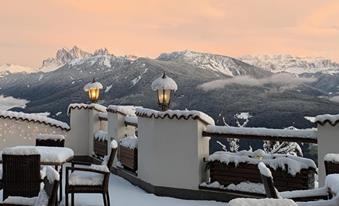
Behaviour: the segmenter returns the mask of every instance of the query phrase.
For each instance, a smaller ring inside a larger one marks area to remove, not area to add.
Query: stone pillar
[[[318,118],[322,120],[317,120],[317,126],[318,130],[317,134],[318,148],[318,167],[319,183],[320,185],[324,185],[325,174],[324,157],[326,154],[330,153],[334,153],[339,154],[339,124],[331,124],[325,119]],[[327,115],[330,116],[332,115]]]
[[[159,186],[177,188],[197,190],[201,182],[206,181],[208,177],[203,159],[208,157],[209,153],[209,137],[202,137],[202,132],[208,124],[214,124],[213,119],[202,113],[194,111],[175,111],[176,117],[170,111],[166,112],[158,112],[153,110],[141,109],[137,109],[138,123],[138,177],[143,180],[155,186]]]

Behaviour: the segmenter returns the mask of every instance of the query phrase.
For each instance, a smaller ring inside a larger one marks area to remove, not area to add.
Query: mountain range
[[[299,128],[313,127],[313,124],[303,117],[308,116],[314,116],[318,114],[339,112],[339,73],[339,64],[332,60],[324,58],[315,58],[297,57],[289,55],[271,55],[234,57],[190,51],[181,51],[161,54],[156,58],[151,58],[131,56],[115,56],[109,53],[107,49],[99,49],[92,53],[84,51],[76,46],[70,49],[63,48],[57,51],[56,56],[44,60],[40,68],[28,68],[11,65],[0,66],[0,94],[27,100],[26,108],[13,108],[13,110],[29,112],[49,112],[51,117],[65,121],[69,121],[66,112],[67,106],[73,102],[88,102],[87,94],[83,90],[83,86],[94,78],[101,82],[104,86],[99,103],[104,105],[115,104],[130,104],[153,108],[158,108],[155,95],[150,86],[153,80],[165,72],[177,82],[179,90],[174,93],[171,105],[172,109],[194,109],[203,111],[212,116],[218,124],[223,124],[223,118],[229,125],[236,125],[235,115],[242,112],[250,113],[251,118],[246,126],[255,126],[277,128],[292,126]]]

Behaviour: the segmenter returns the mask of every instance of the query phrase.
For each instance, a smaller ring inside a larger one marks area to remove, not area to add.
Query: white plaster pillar
[[[208,177],[205,168],[205,164],[202,158],[207,158],[209,154],[209,138],[201,136],[203,131],[208,124],[197,116],[197,112],[192,112],[192,114],[188,111],[183,111],[186,117],[192,116],[186,120],[183,118],[178,119],[176,118],[171,119],[167,116],[161,116],[165,119],[152,117],[148,114],[143,114],[137,110],[138,120],[138,177],[147,182],[155,186],[160,186],[187,189],[192,189],[197,190],[201,182],[206,181]],[[154,111],[156,116],[164,115],[167,112],[158,112]]]
[[[318,169],[319,181],[320,185],[324,185],[325,174],[324,157],[326,154],[330,153],[334,153],[339,154],[339,123],[334,126],[333,126],[329,123],[325,123],[322,125],[318,123],[317,126],[318,130],[317,134],[318,148]]]
[[[126,126],[125,123],[125,118],[127,114],[117,111],[117,109],[113,109],[109,107],[108,112],[108,135],[111,139],[112,140],[114,139],[118,141],[126,136],[135,134],[135,127]],[[125,106],[121,106],[119,107],[123,107]],[[119,108],[118,105],[117,108]]]
[[[88,104],[71,104],[69,108],[70,116],[70,125],[71,129],[70,134],[70,138],[66,142],[66,146],[72,148],[74,151],[75,155],[84,155],[88,156],[93,154],[93,146],[94,136],[95,132],[99,130],[101,127],[100,121],[98,117],[98,113],[105,108],[99,105],[97,106],[94,104],[86,105]],[[100,110],[96,109],[100,106]]]

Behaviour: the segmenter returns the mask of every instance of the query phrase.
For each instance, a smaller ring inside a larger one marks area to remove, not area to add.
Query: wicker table
[[[40,155],[40,160],[42,165],[53,165],[57,170],[59,166],[60,168],[60,172],[59,170],[60,178],[60,196],[59,198],[61,202],[62,198],[62,177],[63,165],[74,157],[74,153],[72,149],[64,147],[55,147],[35,146],[15,146],[15,148],[20,148],[24,149],[29,148],[33,148],[37,150]],[[0,155],[1,159],[1,163],[2,161],[2,155]]]

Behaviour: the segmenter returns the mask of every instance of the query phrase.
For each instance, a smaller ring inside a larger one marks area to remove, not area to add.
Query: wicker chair
[[[5,151],[2,155],[3,163],[3,199],[5,199],[9,196],[15,196],[32,197],[37,196],[40,190],[41,177],[40,176],[40,155],[38,154],[21,155],[11,154],[6,154]]]
[[[66,167],[66,175],[65,198],[65,205],[68,206],[68,198],[69,192],[71,195],[71,205],[74,206],[74,193],[101,193],[103,196],[103,201],[105,206],[110,205],[109,191],[108,187],[109,183],[110,172],[109,169],[111,169],[116,154],[117,148],[117,144],[114,139],[115,144],[111,144],[112,148],[109,156],[104,161],[102,165],[95,165],[88,167],[76,167],[74,166],[70,167]],[[103,166],[108,169],[104,170],[98,168]],[[73,165],[78,164],[80,162],[75,163],[73,161]]]
[[[10,206],[23,205],[24,202],[26,206],[37,205],[41,206],[44,205],[49,206],[53,206],[57,205],[57,197],[59,181],[59,175],[56,170],[55,171],[52,167],[48,166],[46,170],[49,171],[44,179],[44,186],[43,191],[40,191],[38,196],[37,197],[29,198],[15,196],[10,196],[2,203],[0,203],[1,206]]]
[[[45,134],[41,134],[37,136],[36,141],[36,146],[40,146],[55,147],[64,147],[65,141],[64,136],[60,135]]]
[[[282,198],[291,199],[295,201],[301,202],[305,202],[321,200],[327,200],[331,198],[331,194],[329,189],[326,187],[319,188],[315,189],[305,190],[299,190],[282,192],[278,192],[278,190],[274,187],[274,183],[273,178],[270,171],[265,165],[265,164],[261,162],[258,166],[260,171],[261,177],[265,190],[267,198],[272,198],[277,199]]]

